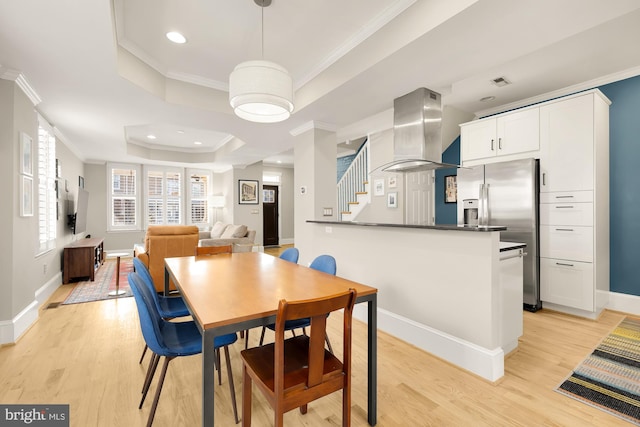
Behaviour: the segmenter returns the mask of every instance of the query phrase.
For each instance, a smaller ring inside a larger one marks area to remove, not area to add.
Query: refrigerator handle
[[[480,208],[479,217],[479,225],[484,226],[489,225],[489,205],[488,201],[489,193],[489,184],[480,184],[480,193],[479,210]]]

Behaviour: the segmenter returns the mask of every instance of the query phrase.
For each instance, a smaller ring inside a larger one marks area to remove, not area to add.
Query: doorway
[[[272,185],[263,185],[263,241],[264,246],[275,246],[279,245],[279,228],[278,224],[279,220],[279,187]]]

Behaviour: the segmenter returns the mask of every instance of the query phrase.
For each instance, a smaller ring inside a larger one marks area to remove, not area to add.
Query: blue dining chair
[[[279,258],[293,263],[297,263],[299,258],[299,250],[296,248],[288,248],[279,255]],[[245,349],[249,348],[248,347],[249,335],[249,330],[246,330],[245,333],[246,337],[245,338]],[[260,346],[264,340],[265,329],[264,325],[262,328]]]
[[[151,426],[154,418],[169,362],[177,357],[194,355],[202,352],[202,337],[194,321],[178,322],[168,322],[161,317],[153,301],[153,297],[140,276],[137,272],[128,274],[128,280],[133,293],[138,311],[142,333],[146,343],[155,356],[148,369],[143,388],[143,394],[138,408],[141,409],[153,378],[159,360],[163,355],[165,358],[154,399],[147,422],[147,427]],[[224,348],[230,392],[236,424],[239,422],[228,346],[238,340],[235,333],[214,337],[214,348],[218,354],[216,358],[216,364],[218,371],[222,370],[219,354],[220,348]]]
[[[299,252],[297,248],[292,248],[287,249],[280,254],[279,258],[288,261],[295,263],[297,263],[299,258]]]
[[[178,317],[190,316],[190,313],[182,297],[178,296],[167,297],[157,293],[152,278],[148,269],[144,263],[136,257],[133,261],[134,270],[140,277],[145,285],[151,290],[154,302],[161,317],[168,320]],[[147,350],[146,344],[138,363],[142,363]]]
[[[335,275],[337,270],[337,266],[335,258],[329,255],[320,255],[313,260],[309,266],[310,268],[330,274]],[[303,319],[287,320],[285,323],[285,331],[291,331],[295,337],[294,329],[303,329],[303,334],[307,334],[305,328],[311,325],[310,318],[301,318]],[[271,324],[263,327],[259,344],[261,346],[263,345],[266,328],[275,331],[275,324]],[[327,344],[329,351],[333,353],[331,344],[327,335],[325,335],[325,340]]]

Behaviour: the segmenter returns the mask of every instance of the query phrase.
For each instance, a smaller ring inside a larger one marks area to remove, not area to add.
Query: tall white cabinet
[[[470,122],[461,125],[461,166],[468,166],[526,158],[538,158],[540,167],[540,288],[543,306],[577,315],[595,318],[608,302],[609,282],[609,101],[599,90],[591,90]]]
[[[544,307],[553,308],[589,317],[596,317],[608,302],[609,282],[609,101],[601,92],[595,90],[576,95],[540,106],[540,138],[541,142],[540,165],[540,257],[541,297]]]

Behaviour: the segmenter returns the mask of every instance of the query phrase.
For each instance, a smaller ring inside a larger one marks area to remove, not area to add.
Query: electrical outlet
[[[331,226],[327,226],[325,227],[325,231],[327,234],[331,234],[332,232],[332,228]]]
[[[47,264],[43,264],[43,274],[46,274],[47,272]]]

